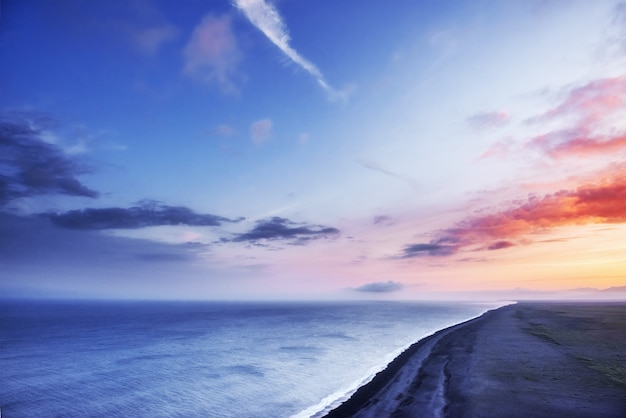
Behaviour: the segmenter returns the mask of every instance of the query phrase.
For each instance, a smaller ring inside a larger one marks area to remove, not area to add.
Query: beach
[[[359,389],[351,398],[327,414],[327,418],[348,417],[573,417],[626,417],[626,302],[519,302],[491,311],[477,318],[440,331],[411,346],[368,384]]]

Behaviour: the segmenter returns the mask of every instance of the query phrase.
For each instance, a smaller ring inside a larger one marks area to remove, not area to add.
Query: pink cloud
[[[584,129],[580,129],[579,132],[573,130],[562,132],[557,132],[537,137],[532,140],[530,145],[541,149],[548,155],[553,158],[559,158],[571,156],[576,156],[583,157],[598,154],[613,154],[626,149],[626,134],[622,133],[611,137],[604,138],[588,136]],[[559,137],[566,139],[559,141]]]
[[[573,116],[579,118],[579,124],[586,126],[594,125],[609,114],[617,110],[624,108],[626,95],[626,74],[618,77],[595,80],[570,91],[566,98],[557,106],[541,115],[530,119],[529,122],[539,122],[565,116]]]
[[[626,149],[626,134],[615,127],[614,116],[626,111],[626,75],[617,77],[595,80],[572,90],[558,106],[536,117],[530,119],[529,123],[536,123],[543,122],[558,118],[567,117],[574,119],[569,128],[552,131],[535,137],[528,142],[527,147],[533,149],[539,149],[552,158],[561,158],[571,156],[584,156],[613,154],[622,150]]]
[[[194,30],[191,38],[184,50],[185,63],[183,73],[208,84],[217,84],[223,91],[234,94],[237,90],[233,80],[237,74],[237,69],[241,56],[237,43],[231,28],[231,22],[228,16],[218,17],[206,16]]]
[[[622,167],[609,178],[599,178],[574,190],[563,190],[542,196],[532,195],[521,201],[514,202],[510,208],[483,216],[471,217],[446,230],[441,231],[436,238],[427,243],[411,244],[403,249],[403,258],[423,255],[440,256],[452,255],[464,249],[479,245],[479,249],[496,250],[504,249],[517,245],[512,240],[523,240],[526,235],[547,232],[559,227],[592,224],[609,224],[626,223],[626,169]]]

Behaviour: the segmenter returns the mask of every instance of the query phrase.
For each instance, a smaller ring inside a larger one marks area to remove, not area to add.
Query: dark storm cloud
[[[304,225],[295,223],[287,219],[278,217],[274,217],[270,219],[258,221],[254,228],[250,231],[237,236],[231,241],[238,242],[255,242],[261,240],[292,240],[298,243],[303,244],[313,239],[335,235],[339,234],[339,230],[332,227],[326,227],[319,225]]]
[[[55,224],[65,228],[83,230],[126,229],[133,229],[153,226],[176,225],[201,226],[218,226],[226,222],[237,222],[241,219],[234,220],[211,214],[197,214],[190,209],[182,206],[169,206],[153,201],[143,201],[137,206],[126,208],[111,207],[107,208],[92,208],[70,211],[63,213],[48,213],[42,215],[49,218]]]
[[[403,286],[400,282],[391,281],[384,282],[375,282],[366,284],[354,289],[359,292],[382,293],[393,292],[401,290]]]
[[[88,168],[66,155],[60,147],[42,140],[45,128],[51,128],[54,124],[53,120],[44,116],[34,114],[27,118],[23,115],[12,115],[0,114],[0,205],[5,205],[15,199],[37,195],[50,194],[61,194],[94,198],[98,196],[98,192],[88,188],[79,181],[77,176],[91,172]]]

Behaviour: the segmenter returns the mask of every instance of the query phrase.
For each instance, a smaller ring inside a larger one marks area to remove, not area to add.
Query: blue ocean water
[[[0,301],[0,407],[3,417],[93,416],[176,417],[265,417],[318,416],[366,382],[410,344],[438,330],[476,316],[501,304],[480,304],[397,302],[259,303],[191,302],[62,302]]]

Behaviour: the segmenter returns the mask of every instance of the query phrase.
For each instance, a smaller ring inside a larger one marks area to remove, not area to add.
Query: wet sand
[[[413,345],[347,401],[325,416],[330,418],[347,417],[626,417],[626,303],[570,302],[525,302],[490,311],[478,318],[441,331]]]

